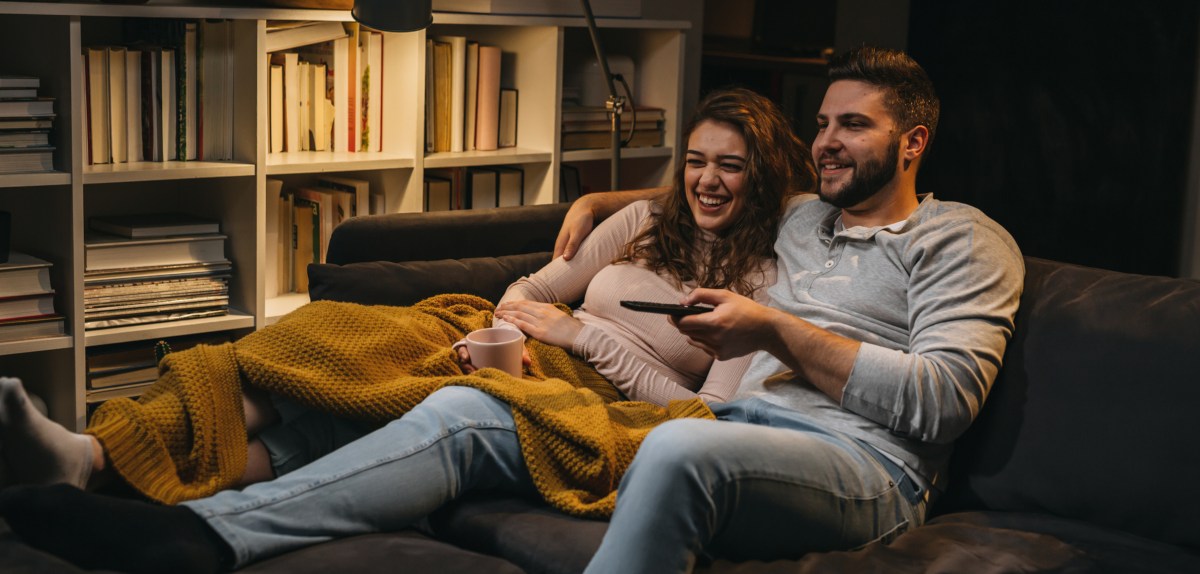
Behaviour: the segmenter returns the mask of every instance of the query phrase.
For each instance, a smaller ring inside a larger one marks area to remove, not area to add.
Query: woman
[[[797,191],[811,189],[815,174],[809,156],[775,105],[746,89],[716,92],[703,100],[685,131],[687,146],[671,192],[660,204],[640,201],[601,224],[570,262],[559,259],[511,286],[494,313],[497,326],[517,327],[543,344],[530,347],[540,356],[548,345],[575,352],[629,398],[658,403],[697,397],[719,402],[731,395],[747,365],[747,360],[717,361],[693,346],[664,318],[621,308],[620,299],[680,300],[696,286],[724,288],[762,299],[774,273],[771,248],[785,200]],[[434,392],[396,421],[281,479],[186,504],[187,508],[129,507],[130,525],[165,544],[197,527],[196,515],[210,521],[199,530],[229,565],[248,562],[315,541],[307,535],[277,537],[256,524],[235,524],[226,511],[236,507],[240,517],[281,509],[279,492],[300,492],[283,498],[303,509],[302,517],[277,519],[291,533],[328,523],[311,519],[331,503],[328,512],[354,515],[318,536],[343,536],[362,531],[400,528],[471,488],[538,489],[554,504],[515,431],[531,413],[513,403],[503,386],[479,384],[487,393],[451,387]],[[115,445],[88,435],[74,435],[31,413],[18,382],[0,379],[6,458],[14,441],[59,454],[45,458],[54,478],[82,486],[79,458],[99,467]],[[91,495],[72,494],[64,498],[7,496],[0,508],[19,533],[26,517],[56,515],[75,528],[88,529]],[[142,560],[136,548],[66,556]],[[247,399],[247,430],[253,430],[254,415],[266,411],[259,402]],[[245,471],[242,482],[255,482],[272,474],[261,467]],[[584,304],[572,315],[549,302],[579,300]],[[614,489],[624,467],[617,467],[601,489]],[[205,560],[182,549],[157,556]],[[403,501],[383,484],[405,484]],[[68,551],[73,553],[99,543],[81,540]],[[468,354],[460,350],[463,371],[472,372]],[[133,535],[127,539],[153,547],[149,539]],[[244,338],[266,339],[270,329]],[[22,457],[32,457],[28,447],[22,447]],[[36,546],[37,534],[24,533]],[[487,445],[481,456],[478,440]]]

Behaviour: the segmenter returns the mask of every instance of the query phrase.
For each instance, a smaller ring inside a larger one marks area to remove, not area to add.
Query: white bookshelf
[[[108,345],[214,332],[242,334],[267,326],[308,301],[307,294],[266,294],[266,274],[274,271],[275,262],[266,260],[266,177],[283,179],[287,185],[303,185],[326,173],[369,180],[372,194],[381,195],[385,213],[421,211],[425,172],[478,166],[511,165],[525,170],[525,204],[557,202],[562,165],[576,166],[594,189],[607,189],[608,150],[559,151],[564,76],[593,56],[583,18],[436,13],[430,30],[404,34],[385,33],[383,151],[372,153],[297,152],[273,154],[267,153],[268,63],[264,50],[267,20],[352,21],[347,11],[171,5],[141,5],[40,2],[0,2],[0,52],[22,55],[0,63],[0,73],[37,75],[41,80],[40,94],[56,97],[56,117],[52,139],[56,149],[56,172],[0,176],[0,210],[13,212],[13,249],[51,260],[56,309],[67,317],[65,336],[0,343],[0,375],[19,376],[48,403],[53,418],[72,428],[83,428],[87,410],[86,351]],[[234,158],[230,161],[156,162],[86,165],[81,52],[84,46],[119,43],[122,20],[133,18],[226,19],[235,21],[234,119]],[[234,274],[230,282],[229,316],[87,331],[83,328],[84,229],[88,217],[126,212],[132,207],[191,212],[220,220]],[[502,85],[518,89],[517,147],[488,152],[424,153],[425,38],[453,34],[500,47],[505,54]],[[610,18],[597,21],[608,52],[633,58],[637,69],[634,102],[667,109],[664,147],[623,149],[623,188],[667,184],[672,173],[681,120],[686,21]]]

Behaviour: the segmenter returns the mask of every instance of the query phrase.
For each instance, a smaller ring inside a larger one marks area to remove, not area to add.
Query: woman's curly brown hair
[[[728,289],[747,296],[754,293],[752,274],[762,272],[763,263],[774,258],[773,246],[787,200],[793,195],[812,192],[815,187],[816,173],[809,149],[794,133],[787,119],[773,102],[754,92],[740,87],[713,91],[701,101],[685,129],[683,139],[686,144],[697,126],[705,121],[721,122],[735,128],[745,140],[747,155],[744,174],[745,207],[735,220],[717,236],[705,259],[695,245],[700,234],[687,200],[684,178],[686,148],[681,151],[672,191],[652,217],[649,226],[626,245],[624,253],[614,262],[638,262],[660,273],[667,273],[681,285],[694,281],[699,287]]]

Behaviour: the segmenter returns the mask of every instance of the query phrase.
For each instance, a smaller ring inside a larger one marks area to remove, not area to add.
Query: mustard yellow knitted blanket
[[[113,467],[132,486],[150,498],[168,504],[207,496],[232,485],[244,472],[247,451],[241,385],[254,386],[341,416],[381,424],[400,416],[445,385],[473,386],[511,404],[525,461],[540,493],[553,506],[575,516],[606,517],[613,511],[616,487],[645,435],[660,422],[681,417],[713,417],[700,399],[675,402],[665,408],[642,402],[618,401],[615,389],[586,364],[558,348],[531,339],[528,344],[534,363],[520,380],[496,369],[483,369],[471,375],[462,374],[450,346],[470,331],[491,325],[493,305],[470,295],[438,295],[410,307],[366,306],[325,301],[311,303],[282,318],[278,323],[227,345],[196,347],[168,355],[160,364],[159,381],[137,401],[114,399],[95,411],[87,430],[105,446]]]

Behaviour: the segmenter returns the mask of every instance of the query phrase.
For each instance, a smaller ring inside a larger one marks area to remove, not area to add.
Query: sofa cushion
[[[495,257],[397,262],[380,261],[349,263],[344,265],[324,264],[312,264],[308,266],[310,300],[328,300],[352,302],[370,305],[410,305],[430,296],[446,293],[466,293],[478,295],[496,303],[513,279],[536,272],[550,260],[550,252],[535,253]]]
[[[1049,513],[1137,533],[1150,538],[1200,549],[1200,528],[1195,528],[1195,517],[1200,515],[1200,499],[1185,492],[1200,481],[1200,383],[1200,282],[1118,273],[1028,258],[1025,290],[1002,372],[977,421],[956,445],[950,488],[938,511],[972,508]]]
[[[414,531],[409,530],[396,533],[362,535],[311,546],[251,565],[238,571],[248,573],[267,573],[286,572],[290,574],[325,574],[339,572],[352,572],[361,574],[411,572],[521,574],[523,570],[502,559],[465,550],[427,537]]]
[[[468,496],[440,510],[431,517],[430,524],[438,538],[471,550],[501,557],[517,565],[530,574],[575,574],[582,572],[599,546],[608,525],[607,521],[591,520],[572,517],[555,510],[540,500],[508,496],[477,494]]]

